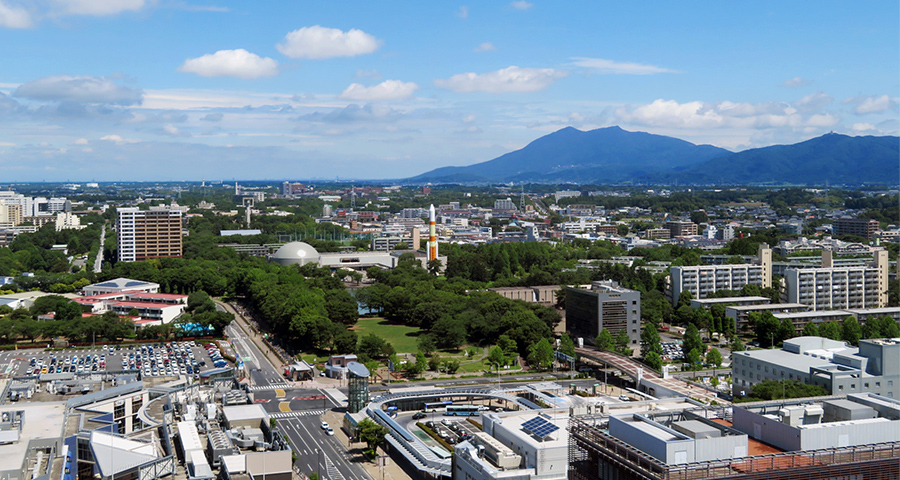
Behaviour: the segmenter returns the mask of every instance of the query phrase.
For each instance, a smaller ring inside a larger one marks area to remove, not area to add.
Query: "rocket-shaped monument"
[[[435,210],[432,203],[429,210],[429,239],[427,245],[427,260],[430,261],[438,258],[438,245],[436,237],[435,214]]]

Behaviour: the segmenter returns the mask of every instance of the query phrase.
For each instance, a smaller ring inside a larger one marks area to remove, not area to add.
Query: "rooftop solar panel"
[[[523,423],[522,426],[525,430],[539,437],[543,438],[559,429],[559,427],[545,419],[541,417],[536,417]]]

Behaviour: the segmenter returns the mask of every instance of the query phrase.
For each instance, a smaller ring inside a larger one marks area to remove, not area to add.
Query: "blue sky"
[[[442,166],[474,164],[522,147],[539,137],[569,125],[584,130],[614,125],[737,150],[805,140],[832,131],[853,135],[897,135],[900,92],[900,11],[898,1],[691,2],[519,1],[455,3],[443,2],[120,0],[0,0],[0,167],[4,182],[26,181],[401,178]]]

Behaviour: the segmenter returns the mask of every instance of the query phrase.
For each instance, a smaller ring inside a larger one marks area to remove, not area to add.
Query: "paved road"
[[[93,273],[100,273],[102,270],[102,264],[104,248],[106,223],[101,226],[100,240],[100,244],[93,269]]]
[[[278,370],[249,338],[237,322],[232,322],[225,331],[235,348],[237,356],[244,359],[245,368],[249,372],[255,401],[261,404],[275,418],[281,430],[286,434],[297,457],[296,465],[306,474],[316,471],[322,472],[321,478],[328,480],[367,480],[371,478],[361,466],[349,460],[345,447],[339,443],[335,436],[327,436],[321,426],[323,414],[339,406],[322,389],[298,388],[286,380]],[[341,426],[332,421],[331,425],[335,430]]]

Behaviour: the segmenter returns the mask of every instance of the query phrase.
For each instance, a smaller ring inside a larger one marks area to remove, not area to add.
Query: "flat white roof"
[[[183,449],[185,452],[189,452],[193,450],[203,450],[203,446],[200,440],[195,424],[192,422],[183,421],[177,423],[178,431]]]
[[[756,296],[744,296],[742,297],[735,297],[713,298],[692,299],[691,302],[696,302],[700,304],[734,303],[742,302],[755,301],[762,301],[769,302],[772,300],[768,297]]]
[[[240,405],[226,406],[222,407],[223,413],[229,422],[258,419],[267,419],[268,415],[261,404],[246,404],[244,405]]]
[[[533,435],[524,431],[522,424],[538,416],[539,412],[532,410],[528,410],[509,415],[502,415],[503,424],[495,424],[493,428],[505,428],[517,434],[517,438],[521,439],[533,445],[538,449],[542,448],[563,447],[568,446],[568,434],[567,427],[569,415],[567,411],[549,412],[550,419],[547,412],[541,417],[560,428],[541,440],[536,439]]]
[[[61,402],[43,403],[31,402],[0,406],[0,412],[15,411],[24,411],[23,428],[21,435],[16,443],[6,444],[0,444],[0,462],[4,467],[8,464],[18,469],[24,459],[29,441],[33,439],[56,438],[60,436],[64,419],[65,403]]]

